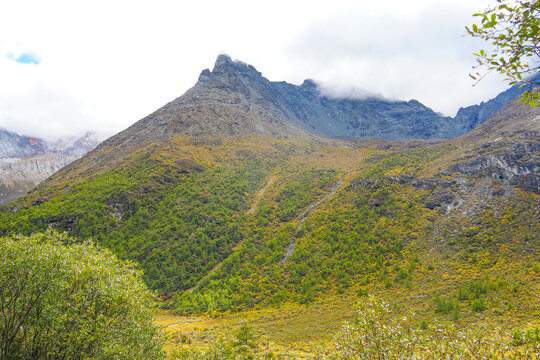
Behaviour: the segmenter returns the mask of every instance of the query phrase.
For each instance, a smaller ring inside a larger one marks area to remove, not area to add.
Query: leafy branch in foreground
[[[118,260],[109,250],[100,248],[90,242],[76,243],[72,239],[53,231],[28,237],[18,236],[0,239],[0,345],[1,359],[163,359],[163,339],[159,330],[154,324],[154,298],[141,279],[141,272],[130,263]]]
[[[496,4],[483,12],[473,15],[480,18],[480,24],[474,24],[470,27],[466,27],[467,32],[470,36],[480,38],[494,46],[491,50],[482,50],[474,54],[477,58],[477,65],[473,68],[484,67],[489,71],[494,70],[504,75],[511,85],[519,83],[529,88],[523,94],[521,101],[534,107],[540,103],[537,85],[540,78],[538,76],[526,79],[527,76],[540,72],[540,0],[497,0]],[[477,72],[469,76],[478,81],[485,76]]]

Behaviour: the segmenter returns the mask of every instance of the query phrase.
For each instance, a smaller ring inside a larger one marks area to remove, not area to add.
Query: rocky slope
[[[13,133],[5,130],[0,130],[0,205],[9,203],[24,195],[38,184],[60,169],[84,155],[98,145],[103,137],[93,132],[87,132],[83,136],[57,140],[52,142]]]
[[[46,151],[47,145],[45,141],[38,138],[21,135],[2,129],[0,129],[0,159],[13,159],[26,157],[43,153]]]
[[[76,157],[80,157],[84,155],[94,148],[106,138],[106,136],[92,131],[88,131],[81,136],[75,136],[64,139],[60,139],[54,142],[49,142],[47,145],[47,153],[55,153],[67,155]]]
[[[443,209],[447,213],[471,216],[482,209],[489,209],[500,200],[515,196],[517,191],[528,193],[540,194],[540,111],[538,107],[532,109],[527,105],[519,104],[516,99],[511,101],[474,130],[458,138],[447,141],[448,151],[433,162],[426,170],[415,176],[401,175],[390,177],[390,182],[403,185],[407,184],[418,190],[427,190],[429,194],[424,202],[429,209]],[[436,144],[431,146],[441,146]]]
[[[455,119],[441,116],[415,100],[406,101],[393,101],[376,98],[357,99],[347,98],[333,98],[321,95],[316,83],[308,79],[300,87],[284,82],[272,82],[263,77],[253,66],[237,61],[232,61],[228,55],[219,55],[212,71],[207,69],[202,72],[196,85],[184,94],[105,142],[102,147],[125,144],[138,144],[163,140],[173,136],[208,137],[246,135],[268,135],[273,137],[317,135],[334,138],[377,138],[391,140],[432,139],[446,139],[456,137],[465,133],[487,119],[488,115],[497,110],[519,92],[514,89],[506,93],[496,100],[474,107],[462,109]]]
[[[504,185],[515,185],[522,189],[540,194],[540,112],[538,108],[532,109],[524,105],[520,105],[514,100],[473,131],[463,136],[459,141],[466,144],[476,144],[468,152],[455,160],[454,164],[448,168],[447,173],[458,172],[473,177],[488,177],[500,181]]]
[[[37,185],[54,173],[78,158],[77,156],[50,153],[37,155],[2,163],[0,163],[0,206],[9,203],[25,195]]]
[[[459,125],[462,130],[462,134],[474,129],[479,125],[486,121],[494,114],[520,95],[525,89],[520,88],[520,84],[516,84],[505,91],[499,94],[494,98],[482,103],[463,108],[460,108],[454,119],[457,125]],[[540,76],[534,76],[531,81],[540,81]]]

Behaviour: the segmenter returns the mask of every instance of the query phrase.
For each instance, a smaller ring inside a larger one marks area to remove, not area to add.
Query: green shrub
[[[130,263],[118,260],[110,251],[98,247],[90,242],[76,243],[72,239],[52,231],[42,234],[37,234],[30,237],[18,236],[0,239],[0,345],[2,359],[161,359],[164,355],[162,349],[163,339],[159,330],[154,324],[154,298],[141,279],[141,272]]]
[[[486,306],[485,302],[483,298],[477,298],[473,300],[471,306],[473,312],[481,312],[485,310],[486,310]]]
[[[435,313],[448,314],[456,310],[458,310],[459,306],[457,302],[441,297],[437,294],[435,297],[435,302],[436,306],[435,309]]]

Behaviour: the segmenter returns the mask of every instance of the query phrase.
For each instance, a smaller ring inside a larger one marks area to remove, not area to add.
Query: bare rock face
[[[493,115],[510,103],[524,92],[528,88],[522,88],[521,84],[517,84],[499,94],[494,98],[482,103],[463,108],[460,108],[454,119],[455,123],[461,128],[463,129],[462,134],[471,131],[488,120]],[[540,81],[540,75],[536,75],[530,79],[535,83]]]
[[[31,190],[38,184],[63,167],[75,160],[78,157],[61,154],[41,154],[34,156],[15,160],[15,161],[0,163],[0,205],[6,204],[24,195]]]
[[[465,135],[461,139],[466,142],[476,145],[460,158],[456,159],[455,163],[448,169],[447,173],[458,172],[473,178],[488,177],[499,181],[507,185],[517,186],[525,190],[540,194],[540,109],[537,107],[533,109],[526,105],[518,104],[517,100],[513,100],[505,107],[493,115],[485,122],[473,131]]]
[[[449,216],[456,213],[466,216],[471,216],[478,212],[492,207],[496,198],[507,198],[516,195],[517,188],[524,192],[540,194],[540,106],[533,109],[526,105],[520,104],[513,100],[474,130],[456,139],[448,140],[447,143],[453,143],[455,156],[451,156],[440,171],[429,172],[429,176],[398,175],[385,178],[389,183],[409,186],[424,193],[424,205],[430,209],[437,209]],[[351,185],[360,192],[373,193],[377,188],[377,182],[364,180]],[[372,206],[376,207],[378,203],[372,202]]]
[[[453,173],[458,172],[475,178],[484,177],[490,177],[501,181],[508,184],[517,186],[525,190],[534,192],[540,195],[540,151],[540,136],[536,134],[527,142],[514,142],[508,141],[484,144],[478,150],[478,154],[472,159],[467,161],[459,162],[449,168],[449,172]]]
[[[203,70],[196,85],[180,97],[169,103],[103,143],[99,148],[123,144],[128,145],[165,140],[173,136],[207,137],[247,135],[264,135],[279,137],[300,132],[287,119],[286,115],[275,105],[268,101],[268,91],[271,83],[251,66],[240,62],[232,61],[227,55],[221,55],[217,58],[213,71]]]
[[[48,143],[47,150],[48,153],[57,153],[76,157],[80,157],[84,155],[93,149],[103,141],[106,135],[100,134],[92,131],[88,131],[81,136],[76,136],[64,139],[61,139],[57,141],[52,143]]]
[[[25,195],[41,182],[65,166],[84,155],[98,145],[102,137],[92,132],[88,132],[82,136],[50,142],[40,139],[16,134],[11,132],[0,130],[0,205],[9,203]]]
[[[44,153],[47,145],[45,141],[41,139],[17,134],[6,130],[0,129],[0,159],[5,159],[9,158],[13,159],[25,157]]]

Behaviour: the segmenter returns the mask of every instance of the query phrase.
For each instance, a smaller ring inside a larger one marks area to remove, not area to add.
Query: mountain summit
[[[405,101],[392,101],[373,97],[361,99],[329,97],[321,94],[315,81],[307,80],[301,85],[295,85],[284,82],[271,82],[252,66],[240,61],[234,61],[227,55],[219,55],[212,71],[206,69],[202,71],[196,84],[184,94],[107,141],[102,145],[137,144],[162,140],[175,136],[207,137],[249,135],[280,137],[292,135],[316,135],[334,138],[378,138],[390,140],[441,139],[453,138],[463,134],[479,124],[477,108],[473,111],[461,110],[458,120],[442,116],[415,100]],[[502,108],[503,103],[497,105]]]
[[[184,94],[105,142],[103,146],[126,143],[131,144],[164,140],[172,136],[214,137],[219,136],[249,134],[266,135],[279,137],[298,132],[283,113],[270,99],[272,84],[251,66],[237,61],[232,61],[227,55],[219,55],[212,71],[206,69],[202,71],[196,84]]]

